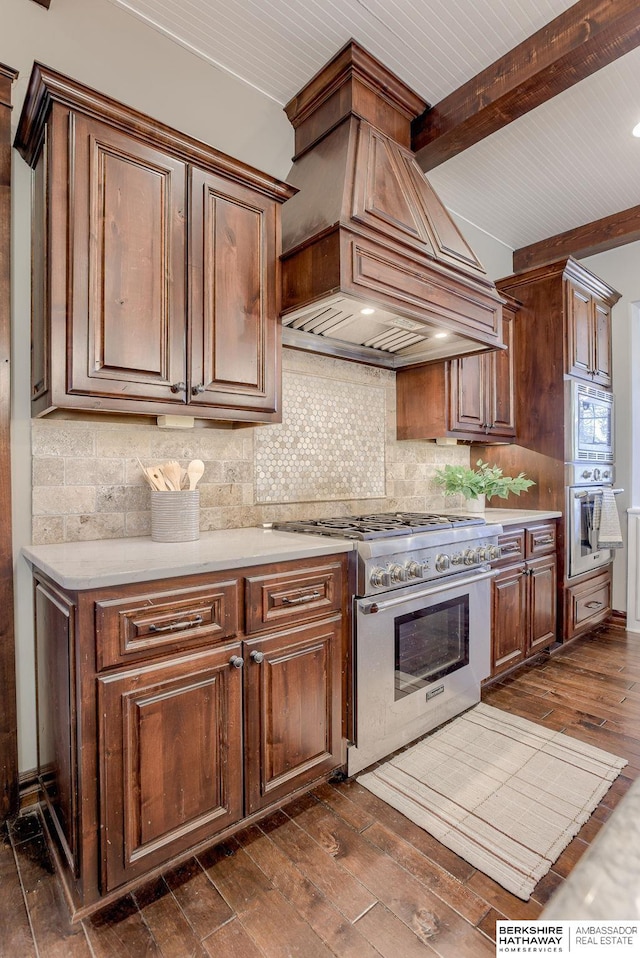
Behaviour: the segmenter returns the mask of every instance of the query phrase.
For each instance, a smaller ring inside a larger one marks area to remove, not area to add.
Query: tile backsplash
[[[206,468],[201,483],[201,530],[259,525],[276,519],[341,515],[397,509],[442,511],[460,504],[456,499],[445,499],[431,480],[435,469],[448,462],[469,463],[468,446],[439,446],[432,442],[398,442],[395,438],[395,373],[387,370],[285,349],[283,359],[283,423],[235,428],[210,424],[189,430],[162,429],[150,424],[44,419],[32,420],[33,544],[150,535],[150,496],[136,459],[149,465],[175,458],[184,465],[193,458],[203,459]]]

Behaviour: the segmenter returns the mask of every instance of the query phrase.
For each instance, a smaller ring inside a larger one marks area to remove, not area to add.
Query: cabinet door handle
[[[605,604],[601,601],[592,600],[592,601],[586,603],[586,608],[591,609],[599,608],[603,606]]]
[[[149,627],[149,631],[153,633],[159,633],[183,630],[200,625],[203,621],[203,617],[199,615],[190,620],[174,622],[163,626],[158,626],[152,623]]]
[[[170,388],[172,393],[186,392],[187,386],[186,388],[186,383],[181,381],[177,383],[172,384]]]
[[[257,664],[261,664],[264,660],[264,652],[255,650],[250,653],[250,658]]]
[[[195,396],[204,392],[205,391],[205,387],[203,383],[201,383],[197,385],[192,387],[191,392],[193,396]]]
[[[315,590],[314,592],[293,598],[290,598],[286,596],[282,598],[282,604],[287,606],[292,605],[298,605],[311,602],[322,597],[322,593]]]
[[[539,537],[534,539],[534,545],[542,545],[551,544],[555,541],[553,535],[548,535]]]
[[[517,544],[510,545],[501,547],[501,555],[503,556],[511,553],[515,553],[520,552],[520,546]]]
[[[229,665],[237,669],[242,668],[244,664],[244,660],[241,656],[233,655],[229,661]]]

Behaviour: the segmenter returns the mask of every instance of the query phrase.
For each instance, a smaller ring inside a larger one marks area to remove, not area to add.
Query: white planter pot
[[[486,505],[485,500],[486,498],[484,494],[480,494],[476,499],[466,499],[466,511],[470,513],[484,514]]]

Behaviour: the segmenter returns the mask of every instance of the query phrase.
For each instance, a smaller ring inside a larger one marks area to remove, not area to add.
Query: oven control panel
[[[409,557],[391,557],[386,561],[374,565],[370,568],[368,580],[371,590],[383,590],[419,581],[427,581],[445,575],[452,575],[500,558],[501,550],[496,541],[469,544],[466,548],[460,545],[455,551],[437,551],[429,553],[418,553]]]

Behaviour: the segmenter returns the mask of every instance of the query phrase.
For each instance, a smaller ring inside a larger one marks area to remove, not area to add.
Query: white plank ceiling
[[[573,4],[570,0],[286,0],[110,0],[213,64],[234,74],[283,105],[352,37],[430,102],[436,103]],[[640,203],[640,139],[632,138],[630,130],[640,119],[640,52],[634,51],[427,174],[448,208],[515,249]]]

